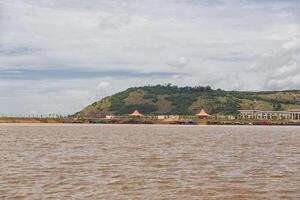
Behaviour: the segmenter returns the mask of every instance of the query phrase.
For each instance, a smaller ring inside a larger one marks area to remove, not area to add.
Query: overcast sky
[[[87,0],[0,0],[0,114],[20,114],[73,113],[80,110],[85,106],[103,97],[133,86],[141,86],[150,84],[169,83],[180,85],[210,85],[214,88],[220,88],[228,90],[267,90],[300,89],[300,0]]]

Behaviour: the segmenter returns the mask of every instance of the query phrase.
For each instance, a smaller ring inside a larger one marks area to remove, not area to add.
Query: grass
[[[290,91],[256,92],[245,92],[235,91],[211,90],[199,87],[180,87],[167,85],[165,86],[160,85],[156,86],[138,87],[128,89],[94,103],[79,113],[83,116],[96,116],[100,114],[104,115],[109,112],[117,114],[126,115],[136,109],[140,110],[144,114],[170,114],[191,115],[199,112],[202,108],[211,114],[218,114],[222,115],[227,114],[237,114],[239,109],[255,109],[267,111],[268,110],[283,110],[300,109],[300,91]]]

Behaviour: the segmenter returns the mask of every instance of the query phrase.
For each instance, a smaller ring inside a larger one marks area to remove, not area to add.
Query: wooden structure
[[[203,110],[205,109],[201,109],[201,111],[195,115],[199,118],[207,118],[211,116],[212,115],[210,115]]]
[[[129,116],[134,117],[141,117],[145,116],[143,115],[137,110],[136,109],[133,113],[129,114]]]

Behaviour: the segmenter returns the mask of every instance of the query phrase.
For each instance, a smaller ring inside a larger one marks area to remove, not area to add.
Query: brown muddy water
[[[0,199],[25,199],[29,200],[42,199],[207,199],[300,199],[300,127],[209,126],[179,126],[157,125],[0,125]]]

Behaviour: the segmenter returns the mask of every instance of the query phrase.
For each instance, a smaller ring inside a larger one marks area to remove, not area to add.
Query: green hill
[[[76,116],[91,117],[101,117],[109,114],[126,115],[136,109],[137,109],[144,114],[179,114],[188,115],[197,113],[202,108],[212,114],[237,114],[239,109],[278,110],[300,109],[300,90],[280,91],[254,92],[232,91],[225,91],[220,89],[214,90],[208,86],[206,87],[180,87],[167,84],[169,85],[162,85],[138,87],[130,88],[126,90],[105,98],[88,106],[81,111],[75,114]]]

